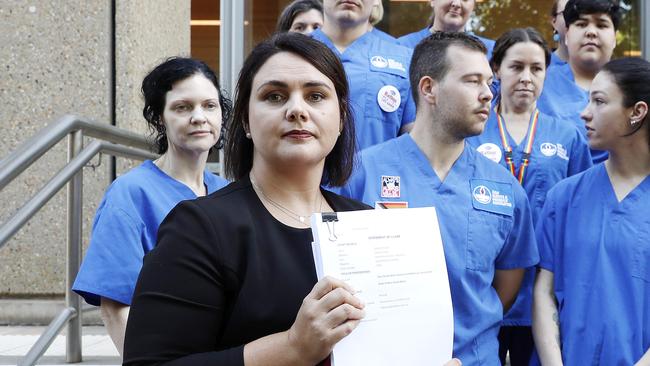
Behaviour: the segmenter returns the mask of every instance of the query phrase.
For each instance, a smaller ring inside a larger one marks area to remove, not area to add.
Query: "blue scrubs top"
[[[371,32],[371,33],[386,41],[394,43],[397,43],[397,38],[396,38],[389,34],[375,27],[374,26]]]
[[[464,365],[499,365],[497,336],[503,315],[502,305],[492,284],[496,269],[504,270],[530,267],[539,262],[529,205],[524,191],[513,176],[467,146],[452,167],[445,180],[441,182],[426,157],[408,133],[397,138],[363,151],[361,155],[361,165],[355,171],[346,186],[339,189],[340,194],[365,202],[370,205],[398,205],[402,201],[410,207],[436,206],[448,271],[454,315],[454,357],[461,359]]]
[[[551,55],[551,59],[550,66],[559,66],[567,64],[567,62],[562,60],[557,56],[555,52],[552,52]]]
[[[84,298],[87,303],[98,306],[102,297],[108,298],[126,305],[130,305],[144,255],[153,249],[156,243],[158,227],[170,210],[180,201],[197,198],[195,194],[189,187],[167,175],[152,162],[148,160],[117,179],[109,186],[96,212],[91,237],[90,244],[72,289]],[[203,175],[208,194],[214,192],[228,184],[226,180],[205,170]]]
[[[333,52],[339,56],[345,69],[350,89],[350,100],[354,116],[358,150],[386,141],[399,135],[401,127],[415,121],[415,105],[412,98],[408,75],[408,70],[412,54],[412,50],[392,42],[385,41],[372,32],[367,32],[349,45],[343,53],[339,52],[330,39],[320,29],[311,32],[311,36],[327,45]]]
[[[650,175],[620,202],[618,202],[604,164],[600,164],[582,173],[562,181],[549,191],[537,232],[541,260],[539,266],[554,273],[554,290],[558,303],[563,360],[565,365],[634,365],[650,347]]]
[[[575,127],[570,124],[547,115],[540,113],[529,164],[524,177],[523,187],[527,194],[532,211],[533,225],[539,221],[541,212],[548,190],[561,180],[592,167],[592,163],[588,145],[585,139]],[[467,139],[468,143],[491,160],[500,164],[505,170],[509,172],[505,159],[505,152],[503,148],[499,131],[496,114],[493,109],[482,134]],[[536,270],[532,267],[527,270],[519,294],[515,303],[505,316],[502,324],[508,326],[532,326],[532,289]],[[519,146],[506,130],[506,138],[513,151],[513,157],[516,169],[520,167],[528,135],[523,138]]]
[[[537,105],[540,111],[550,115],[559,117],[562,120],[572,121],[586,139],[586,130],[584,121],[579,116],[589,102],[589,92],[576,85],[574,76],[569,64],[565,63],[563,64],[558,64],[548,68],[543,91],[539,98]],[[593,163],[598,163],[607,160],[608,155],[606,151],[596,150],[591,150]]]
[[[408,34],[401,37],[397,39],[398,43],[410,48],[415,48],[420,41],[432,34],[428,27],[419,31]],[[492,53],[495,43],[495,41],[490,39],[478,36],[472,33],[469,33],[477,38],[485,45],[488,50],[487,56],[489,61],[491,57]]]

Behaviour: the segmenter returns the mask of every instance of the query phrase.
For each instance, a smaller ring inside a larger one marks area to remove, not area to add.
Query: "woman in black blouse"
[[[325,359],[335,343],[351,332],[363,316],[363,304],[346,284],[329,277],[317,282],[310,245],[312,239],[308,217],[315,212],[366,209],[365,205],[320,189],[321,184],[342,185],[351,173],[354,150],[354,132],[348,100],[348,88],[343,68],[337,57],[324,45],[303,35],[283,34],[259,44],[247,59],[240,74],[233,121],[227,132],[226,169],[234,183],[207,197],[182,203],[172,210],[160,227],[157,247],[146,257],[137,285],[127,328],[124,363],[128,365],[152,364],[195,365],[201,364],[224,365],[314,365]]]

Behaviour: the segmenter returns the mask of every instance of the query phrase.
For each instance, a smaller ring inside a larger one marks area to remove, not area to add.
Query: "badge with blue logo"
[[[512,216],[514,211],[514,200],[512,188],[512,184],[479,179],[472,179],[470,183],[471,188],[472,202],[474,208],[480,210],[486,211],[503,215]]]

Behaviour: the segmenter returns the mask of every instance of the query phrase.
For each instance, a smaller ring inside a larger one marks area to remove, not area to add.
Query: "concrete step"
[[[36,341],[46,328],[42,326],[0,326],[0,365],[16,365]],[[103,326],[83,326],[82,348],[83,362],[73,365],[121,365],[121,359],[111,340]],[[71,365],[65,362],[65,330],[56,338],[37,365]]]
[[[0,325],[48,325],[64,308],[64,303],[63,299],[0,299]],[[103,325],[100,316],[99,311],[92,311],[83,313],[83,325]]]

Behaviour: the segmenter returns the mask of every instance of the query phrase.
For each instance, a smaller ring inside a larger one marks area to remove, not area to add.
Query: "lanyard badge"
[[[509,170],[518,180],[521,185],[523,182],[526,168],[530,163],[530,159],[537,127],[539,114],[539,110],[535,110],[531,117],[531,121],[530,121],[527,135],[528,137],[525,145],[521,163],[518,172],[513,159],[513,151],[507,140],[506,133],[506,129],[504,125],[503,118],[500,113],[497,113],[497,119],[501,141],[505,154],[505,160]]]

